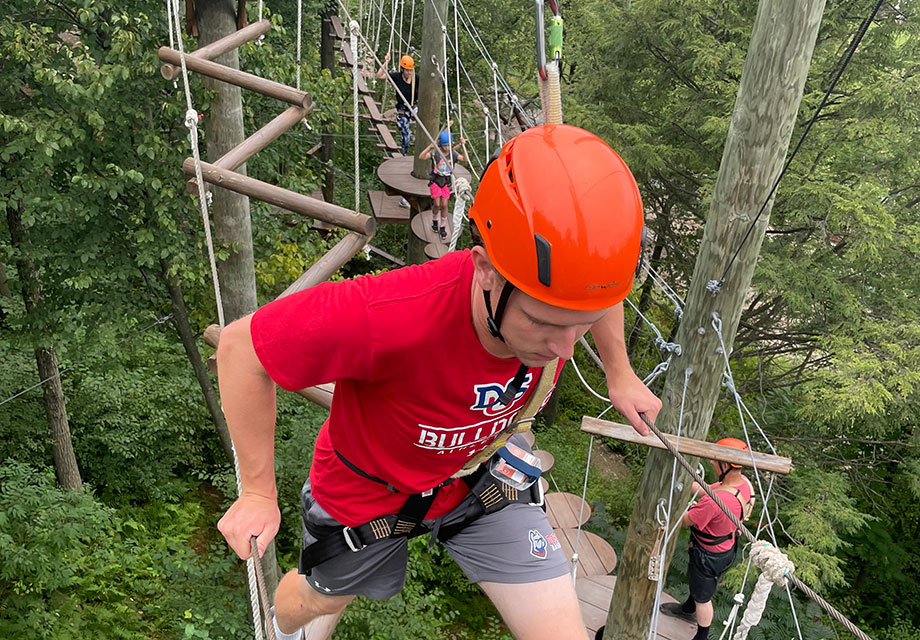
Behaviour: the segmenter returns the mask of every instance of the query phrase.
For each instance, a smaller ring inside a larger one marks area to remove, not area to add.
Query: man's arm
[[[384,58],[383,63],[376,73],[376,79],[382,79],[386,78],[387,74],[387,64],[390,59],[390,55],[391,54],[387,53]]]
[[[221,334],[217,355],[220,394],[227,424],[237,453],[242,484],[242,493],[217,524],[230,546],[241,558],[246,559],[251,555],[250,537],[256,535],[260,556],[277,533],[280,523],[274,467],[274,436],[276,413],[276,395],[275,384],[264,369],[254,349],[250,329],[252,314],[225,327]]]
[[[641,435],[648,435],[649,429],[642,421],[638,414],[644,413],[649,420],[654,422],[662,406],[660,401],[633,372],[626,349],[624,334],[624,316],[622,302],[614,307],[590,329],[604,366],[610,400],[613,405]]]

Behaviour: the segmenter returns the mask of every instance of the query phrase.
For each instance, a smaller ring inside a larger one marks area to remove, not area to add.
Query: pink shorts
[[[434,183],[429,184],[430,194],[432,198],[440,198],[450,199],[450,186],[448,185],[441,187]]]

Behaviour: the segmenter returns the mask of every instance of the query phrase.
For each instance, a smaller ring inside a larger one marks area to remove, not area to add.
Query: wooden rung
[[[400,145],[396,141],[391,132],[384,124],[379,123],[375,125],[376,131],[388,149],[393,150],[397,150],[401,149]]]
[[[374,235],[376,223],[372,217],[329,203],[319,201],[298,193],[231,171],[217,167],[210,163],[200,162],[203,177],[205,181],[303,215],[321,220],[370,237]],[[195,159],[187,158],[183,163],[183,172],[191,177],[195,175]]]
[[[206,76],[210,77],[298,106],[310,109],[312,104],[311,96],[307,93],[288,86],[210,61],[191,56],[186,56],[186,68]],[[180,53],[167,47],[161,47],[158,51],[159,60],[175,65],[180,65]]]
[[[214,162],[215,166],[227,169],[234,170],[258,152],[262,150],[289,129],[299,122],[307,115],[308,111],[298,106],[291,106],[272,120]]]
[[[337,15],[332,15],[328,18],[333,29],[334,36],[340,40],[344,40],[345,34],[343,25],[340,19]]]
[[[363,96],[362,100],[365,108],[368,114],[374,121],[382,123],[387,121],[381,112],[380,112],[378,104],[369,96]]]
[[[388,260],[399,266],[405,266],[405,262],[399,258],[382,250],[375,246],[369,244],[368,246],[372,252],[383,257]]]
[[[306,155],[311,157],[316,155],[322,148],[323,145],[321,141],[308,150],[306,153]]]
[[[363,74],[359,74],[358,79],[358,87],[359,93],[366,94],[372,94],[375,92],[367,87],[366,81]]]
[[[369,190],[368,195],[374,215],[378,223],[408,223],[410,216],[410,209],[407,207],[400,207],[399,204],[402,199],[400,196],[390,196],[381,190]]]
[[[316,262],[281,294],[279,298],[311,287],[325,281],[355,255],[362,250],[364,246],[369,240],[368,236],[354,232],[346,235],[338,243]]]
[[[541,462],[541,468],[543,473],[549,473],[552,469],[554,465],[554,456],[547,451],[541,450],[536,450],[532,453],[539,458]]]
[[[750,468],[756,463],[757,469],[787,475],[792,471],[792,459],[784,457],[756,452],[748,452],[682,436],[677,444],[677,436],[670,434],[663,434],[674,445],[678,445],[678,451],[683,454],[727,462]],[[620,424],[585,416],[582,421],[581,430],[591,434],[609,437],[619,440],[661,449],[666,449],[665,445],[653,434],[641,436],[629,425]]]
[[[202,59],[211,60],[237,48],[245,43],[256,39],[268,32],[271,27],[269,20],[261,20],[233,32],[228,35],[197,50],[186,54],[187,57],[192,56]],[[162,76],[167,80],[174,80],[181,75],[181,65],[163,64],[160,70]]]
[[[350,46],[347,42],[342,42],[341,46],[341,50],[343,55],[343,60],[340,60],[340,65],[345,67],[350,68],[354,67],[355,62],[353,53]],[[359,68],[363,65],[358,64]]]
[[[545,494],[546,514],[551,526],[555,529],[562,528],[577,527],[586,523],[591,515],[591,510],[588,504],[579,496],[570,493],[560,492]]]
[[[559,528],[554,530],[565,555],[571,559],[576,541],[578,538],[579,575],[586,576],[608,575],[616,568],[617,560],[616,552],[611,545],[598,535],[584,530],[579,533],[577,528]]]

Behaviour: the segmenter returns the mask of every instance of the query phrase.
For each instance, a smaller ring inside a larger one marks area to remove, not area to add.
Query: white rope
[[[781,586],[787,586],[787,578],[796,568],[786,555],[768,542],[760,542],[752,546],[751,556],[754,563],[761,571],[751,597],[735,634],[732,640],[746,640],[750,629],[758,624],[762,617],[767,599],[774,584]]]
[[[541,78],[538,74],[544,119],[544,124],[559,124],[563,123],[561,96],[560,78],[558,62],[554,60],[547,63],[545,67],[546,79]]]
[[[494,99],[495,103],[496,123],[496,128],[497,142],[500,147],[504,144],[502,135],[498,85],[498,68],[497,64],[492,62],[493,77]]]
[[[462,231],[463,222],[466,218],[466,203],[471,202],[473,197],[471,186],[466,178],[459,177],[454,180],[455,193],[456,197],[454,207],[452,221],[452,235],[448,250],[450,252],[454,251]]]
[[[178,0],[172,0],[173,21],[180,59],[187,110],[184,123],[188,129],[193,156],[200,203],[215,293],[219,324],[222,329],[225,324],[216,261],[210,229],[207,199],[202,176],[197,127],[198,115],[192,105],[188,73],[185,57]],[[256,584],[255,558],[251,557],[246,562],[251,611],[254,625],[254,636],[256,640],[263,640],[263,631],[262,616]],[[236,452],[233,448],[233,461],[239,496],[242,492],[241,479]]]
[[[259,0],[257,19],[257,22],[261,20],[264,14],[263,9],[263,0]],[[256,41],[257,46],[262,46],[264,38],[264,35],[260,35]]]
[[[407,43],[408,47],[407,52],[412,48],[411,44],[412,40],[412,36],[414,24],[415,0],[412,0],[410,16],[409,31]]]
[[[301,45],[302,33],[302,0],[298,0],[297,5],[297,16],[296,39],[296,89],[300,91],[301,85],[301,53],[302,49]],[[326,28],[324,24],[322,28]]]
[[[491,158],[490,149],[489,126],[489,122],[490,118],[488,109],[483,106],[484,122],[485,152],[485,154],[487,159]]]
[[[375,41],[374,51],[375,53],[379,51],[380,39],[380,30],[383,19],[383,10],[384,0],[380,0],[379,5],[379,10],[377,19]],[[346,13],[347,16],[347,10]]]
[[[393,41],[395,30],[395,24],[397,4],[397,0],[391,0],[391,6],[392,16],[390,22],[390,34],[387,49],[387,53],[392,57],[392,49]]]
[[[359,213],[360,207],[360,177],[359,164],[360,160],[359,155],[359,117],[358,96],[359,92],[358,85],[360,71],[358,64],[358,35],[360,32],[360,25],[354,20],[350,20],[349,25],[350,46],[353,54],[353,63],[352,72],[353,80],[352,84],[353,88],[353,121],[354,143],[354,210]]]

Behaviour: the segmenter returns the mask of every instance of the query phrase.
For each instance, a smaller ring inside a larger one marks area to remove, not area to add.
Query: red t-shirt
[[[313,497],[330,515],[348,526],[363,524],[378,516],[398,512],[409,494],[425,491],[441,483],[490,442],[522,407],[539,377],[540,368],[532,368],[511,406],[490,406],[512,380],[520,364],[516,358],[498,358],[485,351],[472,326],[471,305],[473,266],[469,251],[451,253],[436,261],[343,282],[325,283],[268,304],[256,312],[250,325],[254,346],[262,365],[276,383],[288,391],[336,381],[331,411],[317,438],[310,475]],[[442,488],[427,517],[440,517],[455,507],[468,492],[462,480]],[[393,493],[383,485],[360,476],[340,462],[335,450],[364,472],[390,482],[401,493]]]
[[[704,494],[697,503],[689,509],[688,515],[695,528],[703,532],[717,537],[733,533],[737,528],[708,495]],[[745,480],[740,486],[731,488],[739,490],[741,498],[737,497],[733,491],[720,491],[716,494],[726,507],[740,519],[742,518],[743,504],[751,500],[751,487]],[[700,541],[706,549],[715,552],[727,551],[734,546],[734,538],[716,545],[706,544]],[[720,483],[715,483],[710,486],[714,490],[722,485]]]

